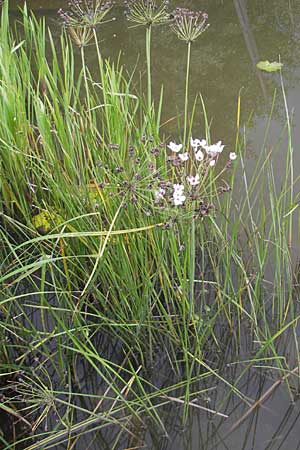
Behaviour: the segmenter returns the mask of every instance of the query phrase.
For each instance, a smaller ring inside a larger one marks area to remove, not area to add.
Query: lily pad
[[[283,66],[283,64],[278,62],[261,61],[257,63],[257,68],[264,71],[269,72],[275,72],[281,70],[281,69]]]

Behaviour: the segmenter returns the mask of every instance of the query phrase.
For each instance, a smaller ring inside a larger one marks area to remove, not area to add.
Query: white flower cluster
[[[194,159],[199,162],[201,162],[206,159],[208,166],[213,167],[216,163],[219,156],[225,147],[220,140],[215,144],[210,144],[204,139],[200,140],[191,138],[190,144],[194,154]],[[187,197],[184,194],[185,184],[173,184],[173,191],[171,199],[172,203],[176,206],[183,205]],[[173,153],[177,154],[178,160],[185,162],[189,160],[191,156],[190,156],[189,152],[180,152],[183,148],[183,144],[178,144],[172,141],[167,146]],[[199,174],[191,175],[186,176],[187,183],[192,187],[194,187],[200,184],[200,178]],[[166,198],[166,189],[161,188],[153,193],[157,202]],[[231,152],[229,156],[230,160],[234,161],[237,157],[236,152]]]
[[[201,160],[202,159],[204,159],[204,155],[202,151],[198,149],[200,148],[199,147],[205,150],[208,157],[213,159],[217,157],[217,156],[223,152],[224,146],[221,141],[217,142],[216,144],[208,145],[207,141],[204,139],[200,140],[191,138],[191,145],[195,152],[196,158],[197,160],[197,154],[200,153]]]
[[[211,158],[210,165],[210,166],[214,166],[216,162],[216,157],[221,154],[225,146],[224,145],[223,146],[221,141],[219,141],[215,144],[213,144],[209,145],[205,139],[200,140],[191,138],[191,145],[195,152],[196,159],[199,160],[203,160],[204,156],[203,152],[199,149],[199,147],[204,149],[209,158]],[[234,160],[238,157],[237,156],[235,152],[230,152],[229,156],[230,160]],[[197,159],[197,154],[199,154],[199,156]]]
[[[174,191],[173,192],[173,201],[175,206],[179,206],[183,204],[186,199],[186,197],[184,194],[184,185],[180,184],[174,184],[173,187]]]
[[[205,150],[206,154],[212,160],[216,158],[217,156],[221,154],[225,146],[219,141],[215,144],[209,145],[205,139],[200,140],[198,139],[193,139],[191,136],[190,144],[194,151],[196,161],[200,161],[204,160],[205,155],[201,149]],[[188,152],[178,153],[182,150],[183,146],[182,144],[177,144],[171,141],[168,145],[168,147],[172,152],[177,153],[179,158],[183,161],[187,161],[189,158]],[[229,156],[230,160],[234,160],[238,157],[235,152],[231,152]],[[212,163],[211,166],[215,165],[215,163]]]

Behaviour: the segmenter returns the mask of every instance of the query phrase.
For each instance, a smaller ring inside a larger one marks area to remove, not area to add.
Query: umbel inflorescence
[[[113,5],[112,0],[71,0],[68,4],[70,10],[66,11],[61,8],[58,11],[58,15],[60,16],[62,23],[67,29],[72,39],[77,46],[81,48],[89,44],[89,42],[93,39],[96,27],[103,23],[107,22],[105,18],[107,14],[111,9]]]
[[[208,22],[207,24],[208,17],[207,13],[200,11],[193,11],[186,8],[176,8],[172,15],[172,19],[171,28],[175,33],[179,39],[184,41],[190,43],[194,42],[202,33],[206,31],[209,26]]]
[[[71,0],[68,4],[69,10],[65,11],[61,8],[57,11],[62,20],[64,26],[69,27],[88,27],[93,28],[102,23],[105,17],[110,10],[112,8],[113,4],[112,0]]]
[[[170,20],[170,14],[168,11],[169,0],[163,0],[159,1],[155,0],[125,0],[124,4],[126,8],[125,15],[129,21],[133,22],[139,25],[143,25],[147,26],[164,24]]]

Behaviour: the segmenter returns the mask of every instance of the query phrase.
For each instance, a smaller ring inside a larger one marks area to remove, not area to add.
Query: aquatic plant
[[[179,39],[183,40],[188,44],[187,55],[185,90],[184,117],[184,130],[183,141],[184,145],[187,145],[188,135],[188,108],[189,86],[191,51],[191,45],[208,27],[207,23],[208,15],[200,11],[196,12],[185,8],[176,8],[172,15],[173,20],[170,26]],[[190,282],[190,301],[192,301],[194,294],[195,262],[196,253],[195,248],[195,225],[193,219],[190,228],[190,239],[191,243],[190,250],[190,268],[191,268],[189,276]],[[191,146],[196,148],[196,160],[201,161],[205,158],[201,150],[197,151],[199,145],[206,146],[206,141],[201,142],[198,140],[191,139]],[[215,161],[213,157],[209,163],[210,168],[215,165]]]
[[[171,16],[173,20],[170,25],[171,28],[178,38],[186,42],[188,46],[187,53],[186,78],[185,85],[185,96],[184,119],[184,134],[183,141],[186,145],[188,134],[187,126],[188,118],[188,106],[189,84],[190,71],[191,51],[191,44],[197,40],[207,29],[210,25],[207,23],[208,17],[207,13],[200,11],[195,11],[185,8],[176,8]]]
[[[105,20],[106,16],[113,6],[113,0],[72,0],[68,3],[69,9],[65,10],[61,8],[58,10],[58,14],[61,20],[62,25],[67,29],[72,39],[77,46],[81,48],[88,45],[95,35],[95,30],[101,24],[109,22],[111,20]]]
[[[155,26],[164,24],[170,21],[170,14],[168,11],[169,0],[124,0],[125,8],[126,19],[138,25],[142,25],[146,27],[146,51],[147,73],[147,87],[148,111],[152,112],[152,91],[151,68],[151,37],[152,27]]]
[[[154,178],[150,184],[156,187],[154,194],[156,201],[163,205],[163,199],[168,206],[169,204],[177,206],[185,205],[186,211],[185,215],[190,215],[191,219],[199,217],[194,211],[206,212],[206,214],[213,209],[213,205],[205,203],[211,196],[210,188],[208,186],[209,179],[211,180],[211,174],[209,168],[214,166],[224,147],[220,142],[209,146],[204,139],[200,140],[191,138],[190,147],[188,151],[182,152],[183,144],[178,144],[171,140],[166,147],[171,151],[171,155],[167,157],[167,162],[171,169],[166,171],[164,177],[160,177],[158,183]],[[206,151],[206,157],[200,149],[199,147]],[[210,184],[213,191],[214,185]],[[236,159],[231,156],[231,160]]]
[[[188,44],[187,51],[187,60],[186,69],[185,90],[184,115],[184,129],[183,142],[185,146],[187,144],[189,134],[188,131],[188,110],[189,88],[191,53],[191,45],[209,26],[207,23],[208,15],[201,11],[193,11],[186,8],[176,8],[172,15],[172,20],[170,27],[179,39],[184,41]],[[195,226],[193,220],[190,227],[190,239],[191,243],[190,252],[190,265],[191,269],[189,277],[190,281],[190,301],[192,301],[194,294],[194,285],[193,281],[195,277],[195,259],[196,255],[195,248]],[[203,158],[203,154],[201,150],[197,152],[196,159],[201,161]],[[197,147],[200,141],[191,139],[191,145]],[[213,157],[209,163],[210,167],[215,166],[215,161]],[[204,145],[205,148],[206,141]]]
[[[85,47],[94,39],[96,45],[100,72],[101,77],[103,73],[102,59],[96,31],[99,25],[115,20],[115,18],[105,20],[107,14],[112,8],[113,4],[113,0],[71,0],[68,4],[70,10],[63,10],[61,7],[58,11],[58,14],[61,19],[61,23],[67,30],[72,40],[80,49],[81,53],[83,75],[84,77],[88,112],[90,115],[91,104],[90,97],[90,93],[87,72],[87,67],[85,61],[84,47]]]
[[[81,26],[72,27],[74,26],[68,28],[68,32],[72,40],[75,44],[75,45],[81,49],[82,49],[87,46],[91,42],[94,37],[94,34],[93,29],[89,28],[91,27]]]

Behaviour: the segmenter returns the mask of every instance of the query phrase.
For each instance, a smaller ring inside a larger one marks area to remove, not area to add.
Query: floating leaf
[[[257,68],[264,71],[269,72],[275,72],[281,70],[281,69],[283,66],[283,64],[278,62],[261,61],[257,63]]]

